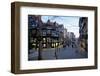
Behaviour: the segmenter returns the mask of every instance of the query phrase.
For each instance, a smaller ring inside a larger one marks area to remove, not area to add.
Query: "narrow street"
[[[54,48],[44,49],[43,48],[42,55],[42,60],[47,60],[60,59],[74,59],[83,58],[87,58],[87,52],[85,51],[81,51],[77,48],[74,47],[73,49],[72,46],[67,47],[66,45],[66,47],[62,48],[64,47],[58,48],[58,50]],[[38,51],[34,50],[31,50],[31,54],[30,52],[28,59],[29,57],[29,60],[37,60],[38,58]]]

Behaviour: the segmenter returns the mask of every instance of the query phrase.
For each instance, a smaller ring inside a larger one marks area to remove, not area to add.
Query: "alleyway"
[[[87,58],[87,53],[88,52],[84,51],[83,52],[79,50],[79,49],[74,47],[73,49],[70,45],[69,47],[62,48],[62,47],[57,50],[58,49],[53,48],[47,49],[43,49],[42,54],[42,60],[47,60],[60,59],[72,59],[83,58]],[[32,50],[31,54],[30,52],[28,59],[29,57],[29,60],[37,60],[38,58],[38,51],[34,50]],[[55,52],[55,50],[56,50],[56,51]]]

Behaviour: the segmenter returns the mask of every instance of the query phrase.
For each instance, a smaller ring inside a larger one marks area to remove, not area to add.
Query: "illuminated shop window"
[[[46,47],[46,44],[43,44],[43,47]]]
[[[58,46],[58,43],[56,43],[56,46]]]
[[[46,38],[43,38],[43,42],[46,42]]]
[[[36,46],[36,44],[34,42],[32,45]]]

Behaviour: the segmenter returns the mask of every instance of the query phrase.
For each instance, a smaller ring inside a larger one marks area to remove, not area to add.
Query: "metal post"
[[[41,31],[42,33],[41,28],[42,27],[39,27],[38,34],[39,47],[38,52],[38,60],[42,60],[42,48],[43,50],[42,46],[43,48],[42,43],[42,36]]]
[[[42,41],[39,41],[39,45],[38,54],[38,60],[42,60]]]

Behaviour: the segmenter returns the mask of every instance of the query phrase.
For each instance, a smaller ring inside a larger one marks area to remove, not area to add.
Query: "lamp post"
[[[38,51],[38,60],[42,60],[42,48],[43,50],[42,46],[43,48],[42,43],[42,24],[40,20],[38,20],[37,23],[37,37],[38,43],[36,43],[40,46],[37,47],[39,48]],[[39,15],[38,17],[40,17]]]
[[[37,38],[39,46],[38,53],[38,60],[42,60],[42,48],[43,50],[42,45],[42,35],[41,37],[42,33],[41,35],[41,29],[39,27],[37,35],[39,36]]]

